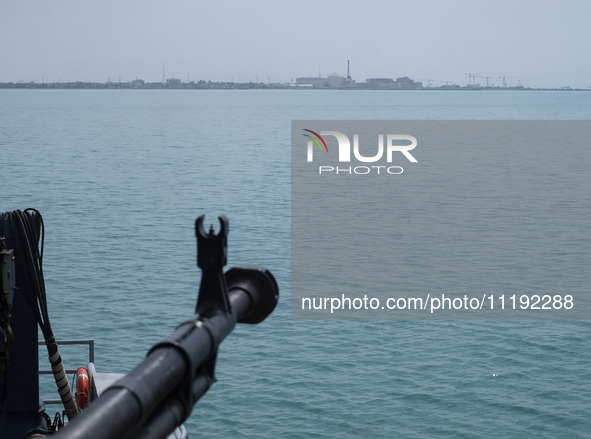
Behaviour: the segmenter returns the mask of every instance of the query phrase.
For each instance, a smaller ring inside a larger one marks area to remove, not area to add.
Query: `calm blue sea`
[[[202,213],[212,223],[221,212],[230,218],[229,266],[246,263],[264,265],[274,273],[280,285],[281,300],[274,314],[259,326],[238,327],[221,346],[217,366],[218,382],[197,405],[186,425],[191,437],[212,438],[591,438],[591,325],[587,322],[431,322],[371,321],[315,322],[290,320],[290,120],[300,119],[591,119],[591,92],[288,91],[0,90],[0,211],[36,207],[43,214],[46,229],[44,265],[51,321],[57,338],[95,338],[97,370],[105,372],[128,372],[143,358],[151,346],[193,313],[199,283],[193,222]],[[80,351],[62,348],[68,369],[86,364]],[[43,383],[43,396],[52,397],[50,383]],[[568,185],[554,188],[568,198]]]

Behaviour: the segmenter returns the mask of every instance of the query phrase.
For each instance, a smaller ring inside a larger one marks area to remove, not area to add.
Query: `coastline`
[[[319,88],[286,83],[270,83],[203,81],[180,83],[166,83],[158,82],[148,83],[135,81],[128,82],[108,82],[104,83],[79,81],[69,82],[40,83],[34,82],[8,82],[0,83],[0,89],[95,89],[102,90],[106,89],[145,90],[248,90],[321,90],[374,91],[583,91],[590,92],[591,88],[573,88],[569,87],[555,88],[537,88],[518,86],[513,87],[491,86],[480,86],[468,85],[464,86],[454,85],[448,85],[436,87],[392,88],[366,86],[366,83],[359,86],[333,88],[327,87]]]

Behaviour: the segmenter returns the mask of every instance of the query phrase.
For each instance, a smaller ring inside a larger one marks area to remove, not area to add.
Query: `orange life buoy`
[[[80,367],[76,373],[76,392],[75,397],[76,401],[76,405],[80,410],[85,408],[89,403],[89,381],[88,372],[86,368]]]

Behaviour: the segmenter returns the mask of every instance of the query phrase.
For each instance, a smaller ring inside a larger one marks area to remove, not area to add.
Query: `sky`
[[[451,83],[462,85],[472,82],[501,86],[504,77],[507,85],[523,85],[527,87],[591,87],[591,0],[366,0],[362,1],[306,0],[216,0],[92,0],[0,0],[0,82],[128,81],[139,78],[152,83],[172,76],[187,81],[290,82],[301,76],[326,76],[332,73],[347,74],[348,59],[352,78],[359,82],[376,77],[395,78],[404,76],[435,86]]]

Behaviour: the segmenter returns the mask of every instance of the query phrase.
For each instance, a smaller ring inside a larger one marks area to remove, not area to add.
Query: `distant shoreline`
[[[516,91],[591,91],[591,88],[573,88],[569,87],[555,88],[538,88],[524,87],[478,86],[470,85],[466,86],[452,85],[433,87],[396,88],[386,88],[366,86],[366,84],[361,84],[354,87],[322,88],[304,86],[293,84],[271,83],[252,83],[203,81],[171,84],[162,82],[148,83],[135,81],[127,82],[111,82],[103,83],[76,81],[74,82],[40,83],[32,82],[14,82],[0,83],[0,89],[92,89],[103,90],[107,89],[118,90],[226,90],[332,90],[387,91]]]

